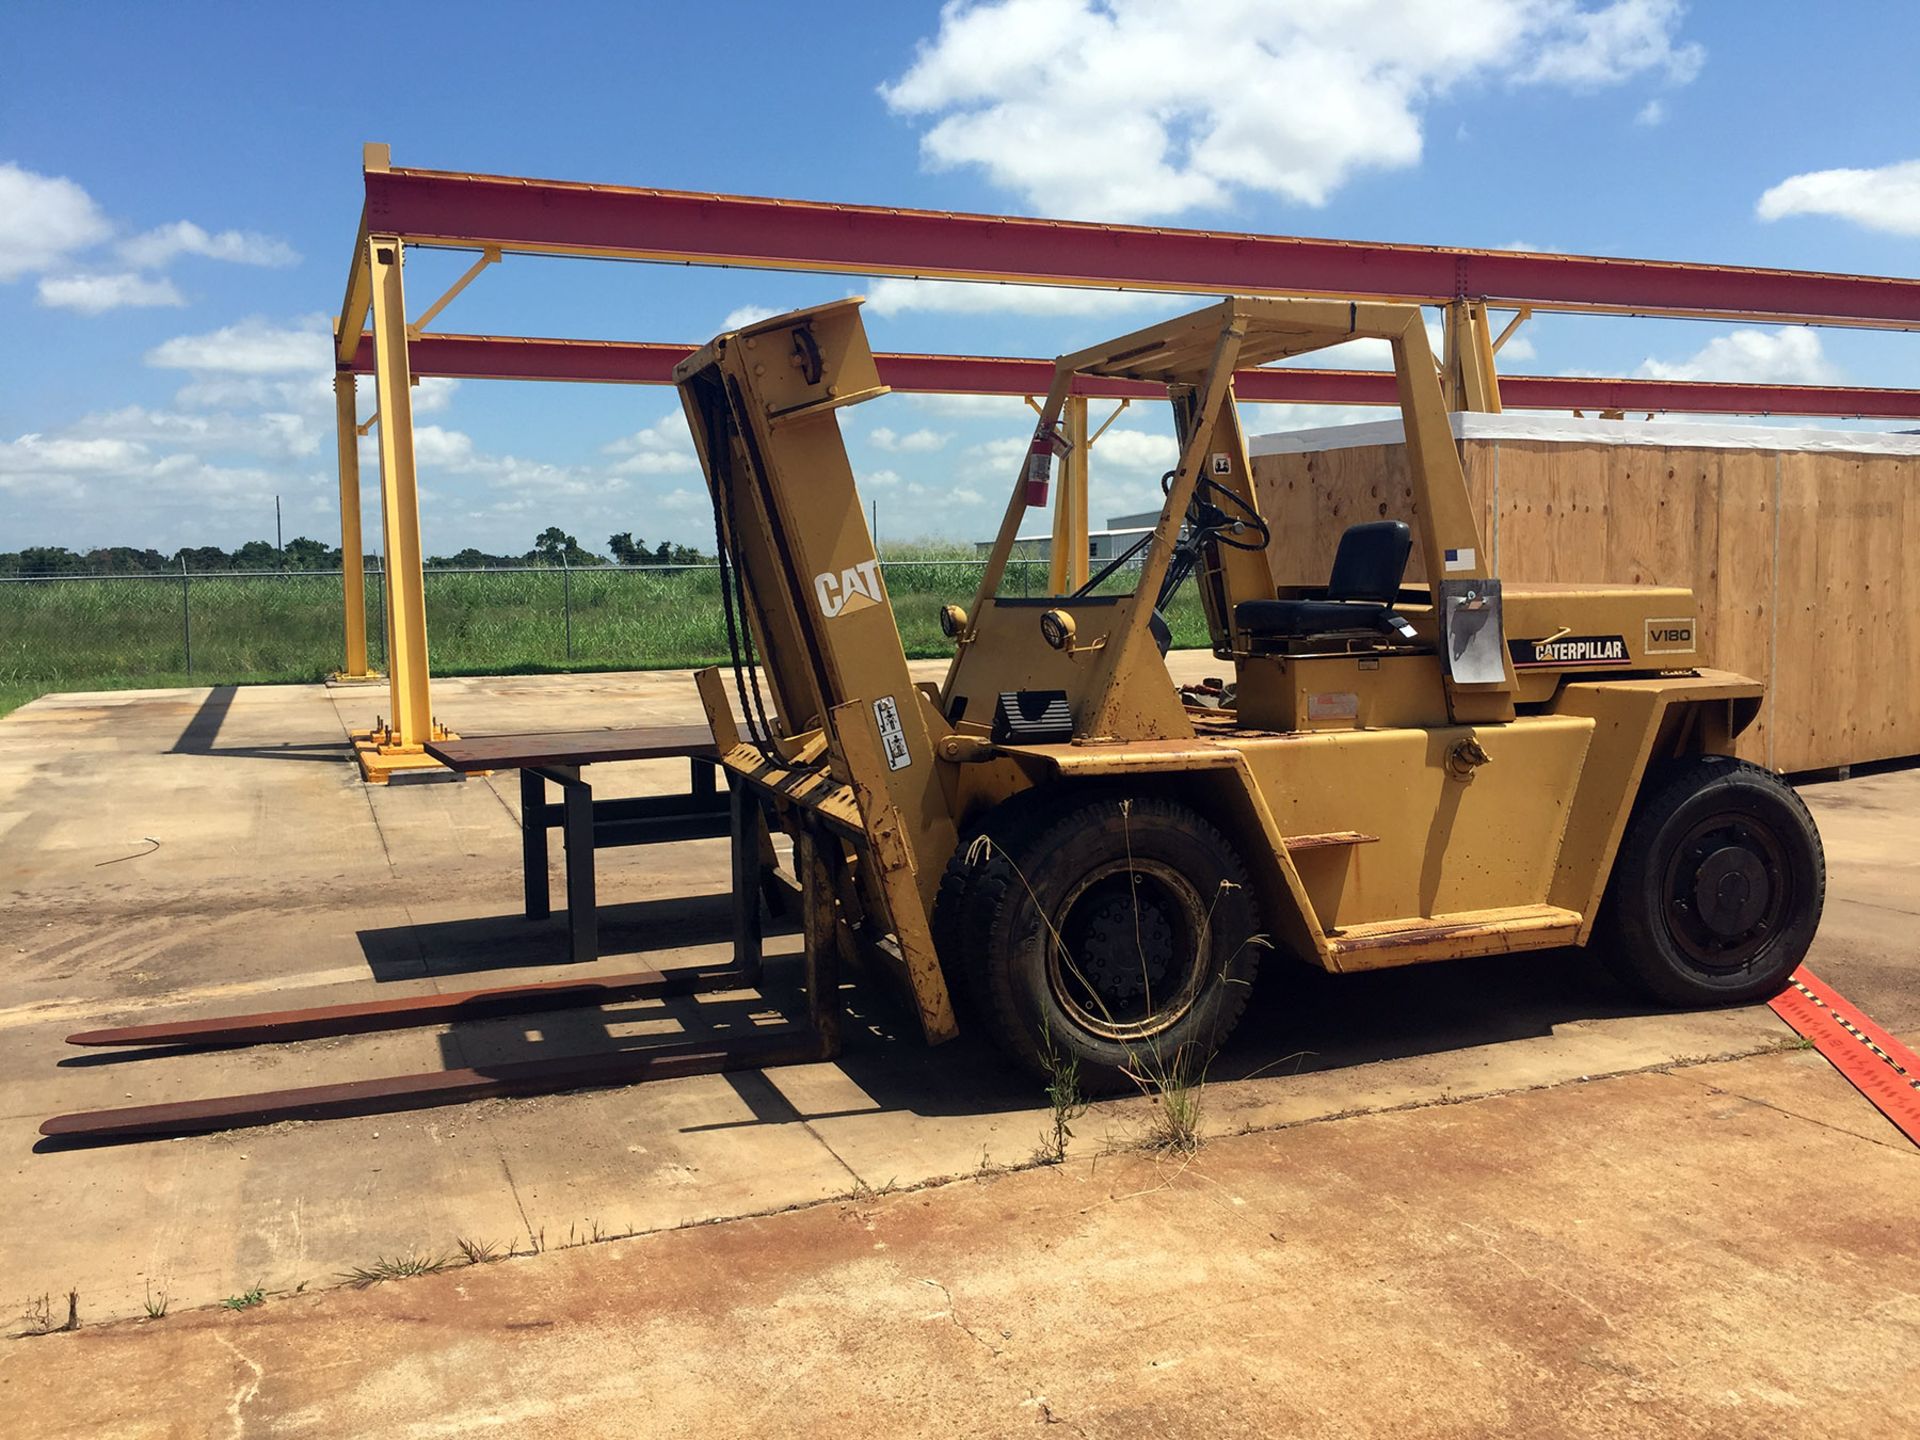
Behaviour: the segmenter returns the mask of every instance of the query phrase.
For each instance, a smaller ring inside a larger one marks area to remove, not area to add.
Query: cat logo
[[[825,571],[815,576],[814,583],[822,614],[826,619],[868,608],[883,602],[884,594],[877,559],[870,559],[838,572]]]
[[[1646,642],[1645,653],[1652,654],[1694,653],[1696,649],[1695,636],[1695,622],[1694,617],[1648,619],[1645,623]]]

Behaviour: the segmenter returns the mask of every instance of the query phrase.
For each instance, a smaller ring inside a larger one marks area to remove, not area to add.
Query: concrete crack
[[[1890,1149],[1912,1157],[1920,1156],[1920,1149],[1903,1140],[1898,1142],[1860,1134],[1844,1127],[1793,1111],[1775,1103],[1687,1076],[1679,1076],[1701,1086],[1711,1094],[1730,1096],[1767,1109],[1784,1117],[1812,1125],[1852,1139]]]
[[[244,1436],[246,1425],[242,1411],[244,1406],[256,1397],[264,1378],[264,1367],[249,1357],[224,1336],[216,1333],[213,1338],[235,1355],[252,1372],[251,1378],[240,1386],[227,1406],[227,1413],[233,1423],[233,1436],[238,1437]]]
[[[947,1308],[945,1315],[953,1325],[974,1342],[987,1350],[991,1356],[998,1358],[1004,1353],[1002,1349],[980,1335],[959,1318],[950,1289],[944,1284],[936,1280],[921,1278],[919,1283],[939,1290],[946,1300]]]

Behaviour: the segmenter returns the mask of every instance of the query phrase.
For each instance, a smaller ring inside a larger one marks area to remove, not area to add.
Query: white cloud
[[[1017,396],[965,394],[946,395],[913,393],[902,397],[917,408],[945,418],[962,419],[988,419],[1001,422],[1009,422],[1022,415],[1030,416],[1024,400]]]
[[[1912,160],[1870,169],[1832,169],[1795,175],[1765,191],[1757,205],[1758,217],[1770,221],[1797,215],[1821,215],[1847,220],[1869,229],[1906,236],[1920,236],[1920,160]]]
[[[49,437],[30,432],[0,446],[0,478],[26,476],[41,472],[77,473],[82,472],[106,472],[143,462],[148,455],[147,447],[126,439],[106,438]]]
[[[157,367],[245,375],[267,375],[303,371],[331,375],[334,366],[326,317],[312,316],[286,327],[255,316],[208,333],[175,337],[147,352],[146,363]]]
[[[900,473],[891,469],[880,469],[859,474],[858,483],[860,488],[877,487],[889,487],[898,484],[901,480]]]
[[[1674,35],[1684,12],[1683,0],[1616,0],[1595,10],[1581,10],[1565,3],[1528,6],[1544,18],[1550,17],[1552,38],[1539,50],[1535,59],[1521,71],[1521,79],[1588,89],[1619,83],[1641,73],[1657,74],[1678,85],[1695,79],[1705,61],[1705,49],[1696,43],[1675,44]]]
[[[1343,342],[1281,361],[1280,365],[1324,369],[1390,370],[1393,366],[1391,344],[1383,339],[1360,339]],[[1428,316],[1425,325],[1429,346],[1436,358],[1444,353],[1444,328],[1440,322]]]
[[[931,453],[941,450],[952,438],[951,434],[922,428],[901,435],[889,427],[876,427],[867,436],[868,442],[877,449],[892,453]]]
[[[1666,363],[1649,357],[1637,372],[1645,378],[1782,384],[1830,385],[1842,382],[1842,372],[1823,352],[1819,336],[1812,329],[1782,328],[1771,331],[1745,328],[1714,338],[1687,360]]]
[[[446,410],[459,390],[461,382],[457,379],[444,377],[422,377],[412,388],[412,412],[416,415],[436,413]]]
[[[187,302],[169,279],[148,277],[130,273],[112,274],[77,274],[41,277],[37,286],[39,303],[44,306],[74,310],[82,314],[95,315],[119,308],[146,307],[180,307]]]
[[[735,308],[726,315],[719,328],[722,333],[743,328],[781,313],[773,308],[754,304],[750,304]]]
[[[930,169],[975,167],[1043,213],[1125,220],[1225,205],[1242,191],[1264,192],[1318,207],[1359,170],[1408,167],[1421,158],[1423,112],[1435,98],[1470,80],[1497,79],[1588,90],[1649,72],[1681,84],[1697,73],[1704,56],[1698,45],[1676,43],[1679,0],[1616,0],[1593,7],[1574,0],[1456,0],[1444,6],[1395,0],[1283,5],[1242,0],[1179,8],[1140,0],[953,0],[905,73],[880,89],[893,111],[928,122],[920,148]]]
[[[201,454],[212,451],[240,451],[258,456],[301,457],[317,454],[322,432],[316,416],[288,411],[261,411],[243,414],[228,412],[207,413],[151,409],[133,404],[117,410],[89,415],[69,426],[69,436],[82,439],[101,439],[131,442],[141,446],[182,447]]]
[[[1112,468],[1134,471],[1150,471],[1157,475],[1174,466],[1178,459],[1177,442],[1172,434],[1117,427],[1107,431],[1092,447],[1089,474]]]
[[[698,469],[697,458],[684,414],[679,411],[671,411],[652,424],[603,447],[603,453],[622,458],[612,467],[613,473],[625,475],[656,475],[694,472]]]
[[[130,523],[139,526],[140,543],[153,543],[143,519],[159,513],[176,513],[183,504],[203,513],[210,501],[230,506],[238,502],[263,502],[288,486],[288,474],[263,468],[217,466],[187,452],[158,453],[147,445],[121,438],[29,434],[0,445],[0,490],[31,498],[41,510],[64,514],[74,523],[99,525],[106,520],[125,534]],[[92,537],[61,536],[66,543],[92,544]]]
[[[1496,366],[1503,367],[1513,360],[1537,360],[1537,352],[1533,343],[1524,333],[1516,332],[1501,348],[1496,358]]]
[[[912,311],[943,313],[1013,313],[1031,315],[1109,315],[1149,308],[1173,309],[1194,302],[1194,297],[1145,292],[1025,284],[886,278],[871,281],[867,288],[867,308],[885,317]]]
[[[1635,123],[1642,127],[1650,128],[1657,127],[1663,123],[1666,117],[1665,105],[1662,101],[1656,98],[1646,102],[1636,114]]]
[[[283,241],[259,233],[234,230],[211,233],[191,221],[181,220],[126,239],[117,247],[122,258],[135,266],[151,269],[164,268],[180,255],[189,255],[254,266],[278,268],[297,264],[301,256]]]
[[[1247,433],[1254,436],[1377,421],[1394,416],[1398,412],[1391,406],[1360,406],[1284,403],[1249,403],[1241,406]]]
[[[475,453],[472,439],[463,432],[428,424],[414,427],[414,452],[417,463],[421,468],[466,469],[472,465]]]
[[[68,255],[105,239],[112,228],[86,191],[70,179],[41,175],[9,163],[0,164],[0,283],[60,264]]]
[[[1030,434],[1025,436],[1007,436],[971,445],[964,453],[964,471],[970,478],[986,480],[1001,480],[1011,484],[1017,468],[1024,460],[1031,440]]]

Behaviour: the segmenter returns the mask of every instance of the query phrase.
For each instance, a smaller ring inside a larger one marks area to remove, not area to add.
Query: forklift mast
[[[949,798],[937,772],[935,747],[950,727],[913,681],[838,426],[837,409],[883,394],[855,298],[791,313],[720,336],[676,367],[674,375],[713,499],[733,664],[701,687],[727,767],[828,847],[850,855],[853,875],[829,864],[836,886],[846,887],[839,914],[907,984],[929,1039],[944,1039],[955,1027],[928,924],[943,867],[958,843]],[[713,679],[730,684],[740,726]]]

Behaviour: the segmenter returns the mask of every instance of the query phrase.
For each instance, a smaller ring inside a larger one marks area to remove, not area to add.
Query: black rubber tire
[[[992,809],[961,832],[958,846],[944,870],[932,918],[932,933],[956,1012],[963,1025],[988,1023],[990,1005],[982,986],[983,968],[967,957],[981,955],[985,946],[985,906],[974,903],[975,883],[988,869],[982,862],[992,850],[1022,843],[1019,838],[1043,823],[1058,810],[1057,797],[1051,805],[1045,792],[1032,789],[1020,792]]]
[[[1812,942],[1823,909],[1825,884],[1824,851],[1811,815],[1791,787],[1767,770],[1730,756],[1701,756],[1674,763],[1649,778],[1631,818],[1615,862],[1593,942],[1617,977],[1658,1000],[1686,1008],[1751,1003],[1778,995]]]
[[[1110,1093],[1174,1074],[1197,1077],[1237,1024],[1256,978],[1261,948],[1258,913],[1242,861],[1220,831],[1189,807],[1162,798],[1107,795],[1079,799],[1066,808],[1025,808],[1007,824],[987,827],[993,843],[976,849],[958,926],[956,963],[995,1042],[1024,1069],[1043,1080],[1051,1079],[1058,1057],[1076,1060],[1080,1087],[1088,1094]],[[1080,935],[1083,955],[1100,955],[1084,965],[1056,935]],[[1132,962],[1128,949],[1140,956],[1140,983],[1123,972]],[[1118,917],[1121,929],[1116,939],[1106,927]],[[1158,982],[1173,993],[1154,997]]]

